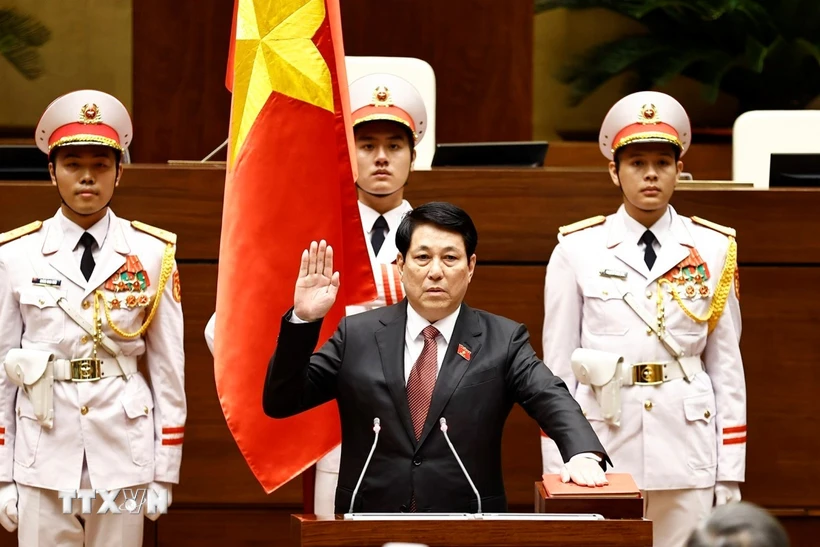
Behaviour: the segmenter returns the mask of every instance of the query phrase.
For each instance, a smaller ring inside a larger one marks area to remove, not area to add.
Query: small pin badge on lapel
[[[32,278],[32,284],[40,286],[50,286],[57,287],[61,286],[61,279],[40,278],[34,277],[36,278]]]
[[[470,361],[471,357],[471,352],[467,347],[462,344],[459,344],[458,347],[457,351],[458,355],[465,359],[465,360]]]
[[[620,270],[608,269],[604,269],[599,272],[599,276],[605,277],[622,279],[626,279],[628,272]]]

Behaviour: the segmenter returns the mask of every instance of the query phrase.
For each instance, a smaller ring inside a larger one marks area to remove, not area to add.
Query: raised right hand
[[[294,297],[294,312],[297,317],[306,321],[315,321],[323,318],[334,304],[340,284],[339,272],[333,272],[333,250],[323,239],[318,245],[316,241],[311,242],[310,248],[303,251],[298,279],[296,283]]]

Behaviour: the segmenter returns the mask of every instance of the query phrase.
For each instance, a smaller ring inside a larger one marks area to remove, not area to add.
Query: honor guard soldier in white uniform
[[[62,203],[55,215],[0,235],[0,377],[0,523],[11,532],[17,527],[20,546],[141,546],[145,515],[155,519],[171,500],[172,484],[178,483],[186,416],[184,385],[183,323],[179,277],[175,261],[176,236],[164,230],[118,218],[108,206],[123,173],[122,156],[133,138],[132,124],[126,108],[115,98],[99,91],[81,90],[62,96],[48,106],[36,130],[36,144],[49,157],[50,176]],[[105,500],[97,494],[88,513],[79,500],[66,500],[64,494],[76,494],[78,489],[121,491],[114,503],[121,512],[97,514]],[[150,511],[149,497],[154,498],[157,511]]]
[[[739,482],[745,480],[746,398],[744,374],[739,345],[741,329],[737,275],[737,249],[734,230],[699,218],[679,216],[669,204],[683,165],[680,160],[691,143],[690,122],[682,106],[670,96],[654,92],[641,92],[627,96],[614,105],[603,122],[599,142],[614,184],[620,188],[624,203],[615,214],[591,218],[559,229],[559,242],[548,264],[545,289],[544,361],[553,372],[565,380],[613,460],[613,472],[631,473],[645,497],[645,516],[653,521],[654,546],[679,547],[714,504],[740,500]],[[557,473],[563,463],[553,440],[541,437],[545,473]]]
[[[403,196],[415,157],[415,147],[423,138],[427,124],[427,113],[422,96],[414,86],[404,79],[394,75],[377,73],[364,76],[351,83],[349,90],[358,169],[357,188],[359,211],[378,294],[374,301],[346,307],[346,314],[351,315],[400,302],[405,296],[396,262],[398,252],[395,242],[395,233],[404,215],[412,209]],[[317,463],[314,510],[316,514],[333,514],[341,450],[340,444]],[[206,327],[205,336],[212,353],[215,326],[215,314]]]

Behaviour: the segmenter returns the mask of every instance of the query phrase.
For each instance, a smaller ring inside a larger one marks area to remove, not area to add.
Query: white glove
[[[7,482],[5,483],[0,483],[0,524],[9,532],[13,532],[17,529],[18,523],[18,512],[17,508],[18,498],[18,494],[17,487],[15,482]]]
[[[715,505],[717,506],[724,505],[728,503],[735,503],[741,501],[741,494],[738,482],[726,481],[717,482],[715,486]]]
[[[172,501],[172,489],[173,485],[170,483],[152,481],[147,488],[150,490],[154,490],[160,499],[163,497],[163,492],[167,493],[167,504],[170,508]],[[146,515],[150,520],[155,521],[162,515],[158,512],[154,512]]]
[[[582,453],[574,456],[563,466],[560,473],[562,482],[565,483],[571,481],[581,486],[601,486],[609,484],[604,472],[600,465],[600,458],[594,454],[590,453]]]

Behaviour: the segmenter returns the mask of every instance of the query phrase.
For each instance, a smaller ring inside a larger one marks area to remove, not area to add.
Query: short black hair
[[[415,139],[412,130],[407,126],[399,122],[391,122],[402,129],[404,134],[406,135],[411,154],[411,156],[413,152],[415,147]],[[354,132],[354,138],[359,129],[367,124],[379,121],[386,121],[390,122],[392,120],[372,120],[368,121],[362,122],[354,126],[353,130]]]
[[[769,513],[755,504],[743,502],[717,506],[706,520],[689,537],[686,547],[790,547],[789,538],[781,524]]]
[[[463,239],[468,260],[474,254],[478,241],[478,234],[472,219],[464,210],[448,202],[430,202],[415,208],[405,215],[396,232],[395,240],[398,251],[406,258],[409,249],[413,233],[418,226],[425,225],[431,225],[443,230],[459,234]]]
[[[617,149],[612,160],[615,164],[616,168],[616,172],[618,172],[620,168],[620,155],[629,145]],[[668,143],[673,149],[674,153],[675,163],[677,163],[680,159],[681,153],[681,149],[673,143]],[[634,144],[640,144],[639,142]]]

